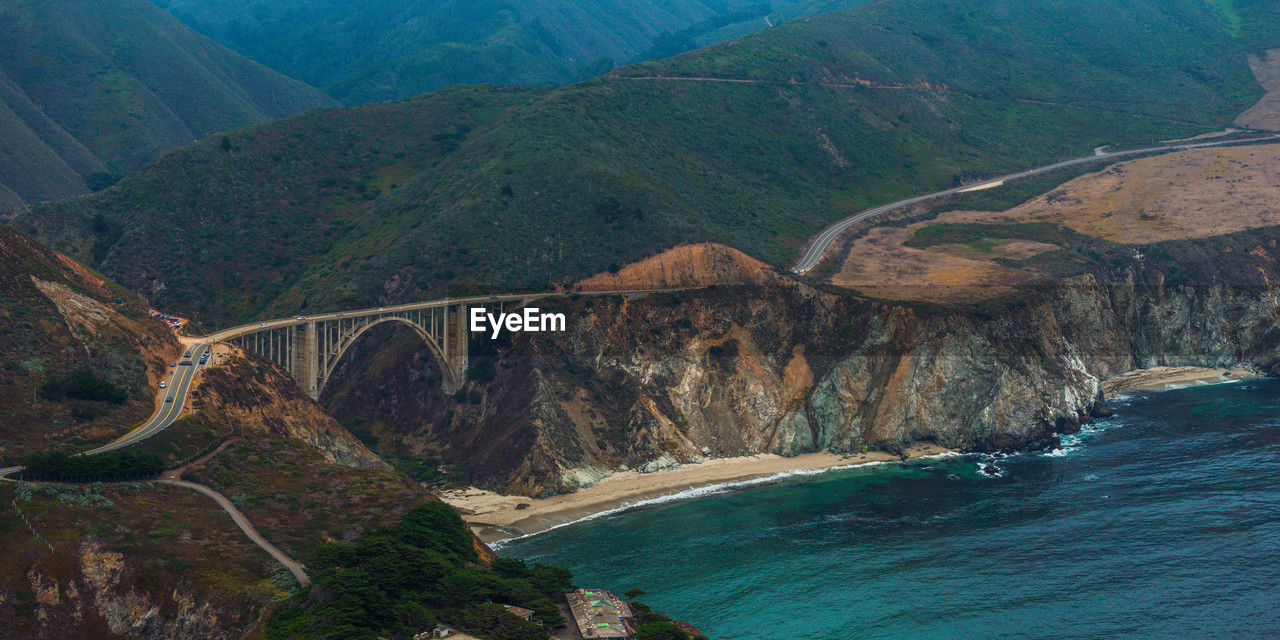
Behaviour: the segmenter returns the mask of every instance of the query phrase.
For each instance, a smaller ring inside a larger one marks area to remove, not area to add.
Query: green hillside
[[[76,448],[122,435],[126,429],[145,420],[154,408],[151,376],[159,375],[164,359],[178,352],[179,347],[166,326],[148,317],[144,301],[85,268],[41,246],[9,228],[0,225],[0,316],[6,324],[0,335],[0,413],[0,466],[7,466],[32,452]]]
[[[457,89],[375,108],[320,113],[234,133],[168,157],[98,197],[42,208],[19,222],[49,242],[89,261],[165,306],[216,323],[364,303],[415,299],[464,288],[487,290],[534,289],[567,282],[682,242],[715,240],[785,265],[808,236],[835,218],[864,207],[972,178],[1086,153],[1101,144],[1134,144],[1193,134],[1226,124],[1261,94],[1243,60],[1248,45],[1231,35],[1214,7],[1202,2],[1151,0],[1020,1],[940,3],[929,0],[880,0],[667,60],[625,68],[600,79],[556,90]],[[417,123],[384,131],[368,123],[376,117]]]
[[[16,0],[0,4],[0,211],[28,202],[38,202],[79,194],[102,186],[161,154],[219,130],[260,122],[334,103],[320,91],[275,73],[228,50],[193,31],[145,0]]]
[[[153,0],[191,26],[255,60],[324,89],[348,104],[359,104],[407,97],[452,84],[484,82],[529,85],[561,84],[603,73],[618,65],[695,49],[695,36],[731,25],[749,25],[750,31],[765,27],[763,16],[775,10],[803,4],[798,0],[555,0],[544,2],[529,0],[365,0],[356,7],[342,0]]]

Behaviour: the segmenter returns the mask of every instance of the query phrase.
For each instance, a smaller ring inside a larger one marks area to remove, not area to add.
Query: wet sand
[[[1130,371],[1105,380],[1102,384],[1103,393],[1107,397],[1140,390],[1158,390],[1172,386],[1189,384],[1223,382],[1238,379],[1248,379],[1262,377],[1262,373],[1249,367],[1239,366],[1228,369],[1187,366],[1179,367],[1166,367],[1162,366]]]
[[[825,452],[786,457],[769,454],[717,459],[649,473],[631,471],[617,472],[595,484],[572,493],[542,499],[503,495],[475,488],[441,493],[443,500],[459,509],[477,535],[486,543],[539,532],[606,512],[698,488],[809,471],[816,472],[832,468],[900,461],[901,457],[885,452],[873,451],[865,454],[843,456]],[[912,446],[904,452],[908,458],[942,455],[951,452],[945,448],[926,443]]]

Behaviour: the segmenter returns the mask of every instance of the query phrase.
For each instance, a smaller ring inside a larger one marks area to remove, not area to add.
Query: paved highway
[[[968,191],[973,191],[1036,174],[1048,172],[1067,167],[1113,158],[1151,153],[1156,153],[1280,139],[1280,134],[1270,134],[1250,138],[1223,140],[1214,140],[1196,143],[1184,143],[1113,152],[1101,152],[1102,147],[1096,149],[1094,155],[1063,161],[1024,171],[1013,173],[976,183],[917,196],[894,202],[863,211],[843,219],[827,228],[818,235],[791,270],[798,274],[805,274],[819,264],[835,239],[854,224],[875,216],[918,203]]]
[[[201,367],[200,358],[208,350],[208,343],[202,343],[186,350],[192,355],[188,358],[184,357],[183,361],[190,360],[191,365],[180,365],[175,367],[168,382],[167,397],[173,397],[173,403],[162,402],[159,409],[147,422],[113,442],[85,452],[85,456],[115,450],[135,443],[157,433],[172,424],[181,414],[187,400],[197,370]]]
[[[172,424],[181,414],[189,395],[196,372],[201,366],[199,362],[202,355],[208,348],[208,343],[203,343],[187,349],[191,356],[182,360],[190,360],[193,364],[174,367],[167,385],[165,397],[173,397],[173,402],[160,402],[159,407],[149,420],[118,439],[107,444],[85,452],[85,456],[115,450],[135,443],[159,432]],[[20,470],[19,466],[0,469],[0,479]]]
[[[173,397],[172,403],[162,402],[156,413],[145,423],[116,440],[83,453],[89,455],[111,451],[129,446],[160,432],[177,420],[186,405],[200,360],[211,344],[263,329],[305,324],[309,322],[359,316],[374,313],[388,313],[442,307],[466,303],[482,303],[526,301],[555,297],[621,295],[634,295],[686,291],[686,288],[672,288],[617,291],[553,292],[518,294],[505,294],[442,299],[416,303],[311,315],[299,320],[297,316],[252,323],[226,329],[204,337],[199,344],[189,348],[191,365],[176,367],[171,375],[165,397]],[[0,478],[19,471],[21,467],[0,468]]]

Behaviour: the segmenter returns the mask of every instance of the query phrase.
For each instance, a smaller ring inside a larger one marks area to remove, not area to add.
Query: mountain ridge
[[[322,113],[228,134],[225,154],[214,140],[164,159],[100,196],[43,208],[16,221],[22,229],[103,269],[161,304],[216,324],[356,305],[422,300],[454,292],[536,289],[562,285],[681,244],[717,241],[774,264],[785,264],[812,233],[839,217],[884,202],[1062,158],[1088,155],[1100,144],[1135,144],[1193,135],[1224,126],[1263,95],[1244,59],[1250,44],[1223,32],[1216,13],[1200,2],[1092,1],[1069,8],[1050,2],[944,5],[918,0],[882,0],[776,27],[754,35],[669,59],[625,68],[604,77],[559,89],[460,87],[363,110]],[[429,108],[449,112],[419,129],[421,137],[401,139],[402,152],[424,160],[389,178],[379,136],[359,129],[359,114],[380,113],[394,119]],[[242,220],[246,180],[275,193],[296,177],[306,184],[335,183],[306,208],[286,202]],[[350,140],[371,150],[331,171],[291,162],[309,152],[299,144],[322,137]],[[752,81],[723,83],[635,78],[673,75]],[[1090,40],[1056,24],[1106,25]],[[245,244],[260,248],[250,266],[233,259]],[[993,69],[1009,52],[1037,54]],[[258,287],[234,289],[252,269]],[[230,225],[241,235],[233,244],[218,232]],[[311,218],[311,228],[270,221]]]
[[[774,0],[773,4],[749,0],[590,0],[575,2],[560,0],[506,0],[407,2],[400,0],[372,0],[354,12],[340,0],[215,2],[208,0],[155,0],[157,4],[199,31],[256,60],[325,89],[349,105],[400,99],[453,84],[490,83],[524,85],[563,84],[594,76],[621,64],[695,48],[694,39],[730,26],[744,24],[776,10],[801,8],[808,3],[798,0]]]
[[[25,0],[0,7],[0,154],[0,207],[15,208],[98,190],[163,153],[220,130],[262,122],[309,109],[337,104],[323,93],[235,54],[193,31],[145,0]]]

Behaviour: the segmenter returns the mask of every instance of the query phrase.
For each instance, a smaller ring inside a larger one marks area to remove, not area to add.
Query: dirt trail
[[[195,490],[212,498],[223,510],[227,512],[248,538],[288,569],[303,587],[309,585],[310,581],[302,564],[296,561],[262,536],[243,513],[238,510],[231,501],[221,494],[206,486],[180,479],[183,472],[187,469],[206,462],[223,451],[239,438],[228,438],[213,451],[195,460],[161,474],[159,482]]]
[[[304,566],[293,559],[261,535],[243,513],[238,510],[231,501],[221,494],[206,486],[191,482],[181,480],[161,479],[160,483],[183,487],[197,491],[213,499],[222,509],[228,513],[249,539],[266,551],[275,559],[287,568],[295,577],[300,585],[304,587],[308,586],[311,582],[305,571]]]

